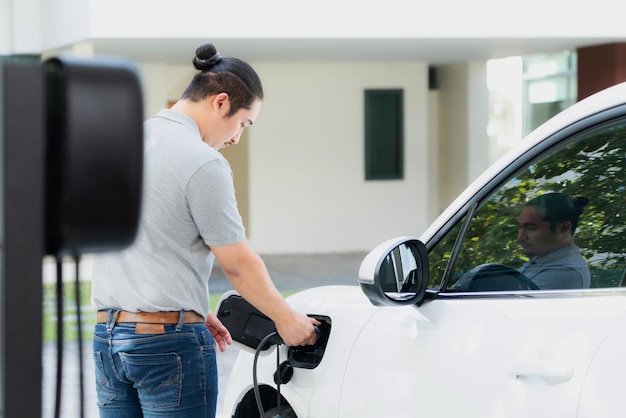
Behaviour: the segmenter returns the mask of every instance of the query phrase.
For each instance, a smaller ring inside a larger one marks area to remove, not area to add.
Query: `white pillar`
[[[489,166],[489,143],[487,135],[488,109],[488,98],[486,80],[486,62],[469,62],[442,66],[438,68],[438,79],[440,103],[439,128],[439,185],[440,195],[439,205],[442,210],[479,175]]]
[[[0,0],[0,56],[7,56],[12,54],[14,50],[13,31],[13,0]]]

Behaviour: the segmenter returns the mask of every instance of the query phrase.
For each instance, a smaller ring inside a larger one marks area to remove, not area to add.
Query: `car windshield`
[[[430,251],[429,287],[449,291],[510,290],[579,288],[604,288],[621,286],[626,269],[626,163],[626,122],[608,124],[577,135],[558,147],[553,147],[541,155],[482,202],[471,218],[468,227],[464,228],[465,219],[460,219]],[[564,196],[582,209],[577,225],[568,216],[562,207],[548,208],[534,203],[533,199],[548,194],[556,198]],[[525,277],[530,278],[532,283],[525,282]]]

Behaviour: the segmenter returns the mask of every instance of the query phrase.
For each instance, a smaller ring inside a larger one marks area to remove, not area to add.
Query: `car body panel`
[[[626,318],[622,317],[603,341],[593,358],[592,362],[586,375],[580,398],[578,418],[593,418],[597,417],[610,418],[626,417],[626,404],[623,395],[626,384],[626,357],[623,353],[626,339],[626,329],[624,325]]]
[[[576,400],[583,393],[580,417],[617,417],[616,406],[625,411],[626,403],[610,395],[620,391],[620,387],[596,385],[595,381],[606,381],[606,374],[626,370],[626,357],[615,352],[615,347],[623,347],[626,340],[626,289],[573,291],[552,295],[521,296],[461,295],[431,301],[418,308],[414,306],[377,308],[370,304],[357,286],[324,286],[300,292],[287,299],[296,309],[328,315],[334,319],[326,356],[315,370],[295,369],[292,381],[281,387],[281,394],[288,400],[298,417],[422,417],[443,417],[455,416],[493,418],[576,416],[579,406]],[[236,405],[251,388],[252,352],[241,350],[227,387],[226,405]],[[276,367],[275,347],[263,353],[257,369],[260,382],[273,385],[272,377]],[[426,400],[414,408],[407,407],[407,400],[417,398]],[[607,412],[598,416],[597,402],[602,399]],[[286,349],[281,346],[281,359],[287,358]],[[477,397],[473,387],[480,387],[482,395]],[[626,385],[626,372],[619,378]],[[553,402],[545,403],[546,393]],[[613,363],[618,369],[606,366]]]
[[[465,298],[437,299],[420,307],[382,308],[368,323],[353,348],[344,382],[339,417],[421,417],[448,417],[455,416],[493,418],[576,416],[578,397],[591,362],[603,341],[616,324],[626,318],[626,291],[617,291],[615,296],[587,297],[536,298],[486,297],[480,300]],[[407,399],[421,399],[419,407],[406,408]],[[373,402],[357,402],[361,399],[377,399]],[[545,404],[546,394],[553,402]]]

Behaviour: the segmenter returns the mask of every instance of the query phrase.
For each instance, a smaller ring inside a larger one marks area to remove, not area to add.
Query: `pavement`
[[[361,251],[352,253],[269,255],[262,256],[276,286],[281,291],[296,291],[318,286],[342,284],[356,285],[359,266],[366,253]],[[62,418],[98,418],[94,385],[93,359],[90,340],[82,342],[82,358],[83,402],[81,408],[80,382],[81,371],[79,359],[80,345],[76,342],[66,342],[63,351],[61,414]],[[53,418],[55,409],[56,373],[56,343],[45,343],[42,352],[43,375],[42,394],[42,418]],[[216,418],[230,418],[223,410],[222,397],[229,374],[238,352],[237,348],[229,347],[225,353],[217,352],[219,376],[219,385],[218,408]],[[222,293],[233,288],[232,287],[217,264],[211,276],[209,288],[213,294]]]
[[[365,252],[355,252],[351,253],[315,254],[271,255],[262,256],[272,279],[279,291],[286,291],[301,290],[316,286],[340,284],[357,284],[357,279],[359,266],[366,254]],[[211,293],[217,292],[221,293],[232,288],[218,264],[213,270],[209,286]]]

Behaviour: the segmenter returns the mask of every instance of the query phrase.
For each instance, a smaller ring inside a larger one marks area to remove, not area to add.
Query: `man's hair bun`
[[[574,198],[580,211],[580,213],[582,213],[584,209],[589,203],[589,198],[581,196],[574,197]]]
[[[201,46],[196,49],[196,55],[193,60],[193,64],[196,69],[202,71],[207,71],[211,69],[217,65],[222,61],[222,57],[216,49],[214,45],[209,43]]]

